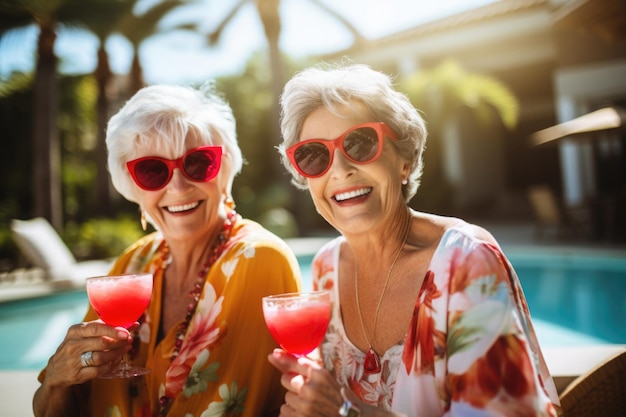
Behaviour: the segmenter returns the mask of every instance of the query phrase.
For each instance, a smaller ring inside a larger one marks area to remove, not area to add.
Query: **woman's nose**
[[[329,168],[329,173],[333,176],[340,177],[348,175],[354,168],[354,164],[348,159],[346,157],[340,149],[334,149],[333,159],[331,165]]]
[[[188,188],[190,185],[190,181],[183,174],[179,168],[175,168],[173,171],[172,177],[170,181],[167,185],[168,189],[175,190],[180,190]]]

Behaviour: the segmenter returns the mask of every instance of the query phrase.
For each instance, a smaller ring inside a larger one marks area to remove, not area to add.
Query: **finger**
[[[317,361],[304,357],[297,358],[294,356],[281,349],[275,349],[268,357],[269,362],[282,372],[287,373],[291,372],[306,375],[312,369],[324,369]]]
[[[283,373],[293,372],[292,369],[295,365],[295,357],[286,353],[286,352],[280,349],[274,349],[274,351],[268,355],[268,361],[280,371]]]
[[[310,390],[305,386],[300,394],[288,391],[285,396],[285,400],[289,407],[297,413],[297,415],[305,416],[318,417],[336,416],[339,409],[343,403],[343,400],[337,390],[335,393],[335,397],[325,395],[322,391]],[[308,390],[311,395],[305,395],[304,392]]]
[[[281,407],[281,415],[288,416],[293,416],[298,415],[297,409],[302,406],[302,402],[296,394],[289,392],[285,396],[285,403],[283,407]]]
[[[284,373],[281,377],[281,383],[287,390],[292,392],[299,393],[305,381],[303,376],[299,374],[295,373]]]
[[[132,338],[126,329],[116,329],[97,321],[75,324],[69,328],[64,339],[49,360],[46,369],[46,380],[54,385],[64,386],[78,384],[94,378],[105,371],[119,363],[124,353],[132,348]],[[84,367],[81,361],[81,355],[86,352],[92,352],[92,356],[88,366]]]
[[[59,347],[73,357],[77,352],[80,356],[83,352],[91,351],[111,350],[123,347],[132,343],[132,337],[128,331],[124,329],[115,329],[101,323],[93,322],[88,322],[71,326],[62,345]]]
[[[280,416],[278,417],[293,417],[298,416],[296,412],[289,403],[286,403],[281,406],[280,411]]]
[[[83,368],[92,367],[97,367],[108,366],[112,363],[119,363],[123,357],[123,354],[127,352],[131,349],[131,346],[127,345],[122,347],[114,349],[108,350],[98,351],[87,351],[82,354],[78,356],[78,366]],[[90,352],[90,358],[87,363],[83,363],[82,356],[89,353]]]
[[[73,337],[85,338],[94,337],[104,337],[117,340],[127,340],[130,336],[130,332],[126,329],[122,327],[111,327],[98,320],[97,321],[85,322],[72,326],[68,333]]]

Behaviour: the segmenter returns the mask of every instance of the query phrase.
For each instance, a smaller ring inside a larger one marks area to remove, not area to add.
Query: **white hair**
[[[106,143],[108,151],[108,166],[113,184],[117,191],[130,201],[137,202],[136,193],[138,189],[127,170],[126,163],[135,158],[156,154],[173,159],[185,153],[190,143],[194,146],[215,145],[223,145],[225,149],[221,169],[227,179],[227,192],[230,194],[234,178],[241,170],[243,163],[242,153],[237,141],[235,119],[228,103],[215,93],[212,84],[208,83],[198,89],[184,86],[164,85],[155,85],[146,87],[138,91],[110,120],[107,128]]]
[[[297,188],[306,189],[306,180],[293,168],[284,150],[297,143],[305,120],[311,112],[323,106],[335,114],[339,113],[338,109],[343,106],[352,107],[356,104],[362,104],[373,119],[372,122],[385,122],[396,134],[399,140],[391,142],[398,150],[402,158],[409,163],[411,170],[407,185],[402,188],[406,203],[413,197],[418,189],[423,168],[423,161],[422,157],[427,135],[425,123],[419,112],[411,103],[407,96],[395,90],[390,77],[365,65],[357,64],[311,67],[296,74],[285,86],[280,100],[281,108],[281,130],[283,141],[278,147],[282,163],[292,176],[292,182]]]

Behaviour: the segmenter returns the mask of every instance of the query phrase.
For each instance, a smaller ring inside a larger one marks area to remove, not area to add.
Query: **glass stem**
[[[129,372],[131,367],[128,360],[128,354],[129,353],[125,352],[122,357],[122,359],[119,365],[119,368],[123,375],[127,376]]]

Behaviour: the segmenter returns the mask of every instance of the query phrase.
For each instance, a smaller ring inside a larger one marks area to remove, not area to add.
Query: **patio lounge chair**
[[[72,253],[52,226],[46,219],[39,217],[27,220],[12,220],[10,227],[14,241],[27,260],[35,267],[41,268],[46,273],[46,279],[58,283],[64,282],[73,286],[83,285],[86,277],[107,274],[113,263],[109,260],[91,260],[78,262]]]
[[[600,364],[596,367],[574,380],[563,392],[560,397],[561,406],[564,417],[623,417],[626,412],[626,348]]]
[[[550,231],[557,238],[577,238],[586,236],[586,223],[584,210],[566,210],[559,201],[552,189],[546,185],[535,185],[528,188],[527,195],[532,207],[535,217],[536,223],[535,236],[540,239],[545,237]]]

